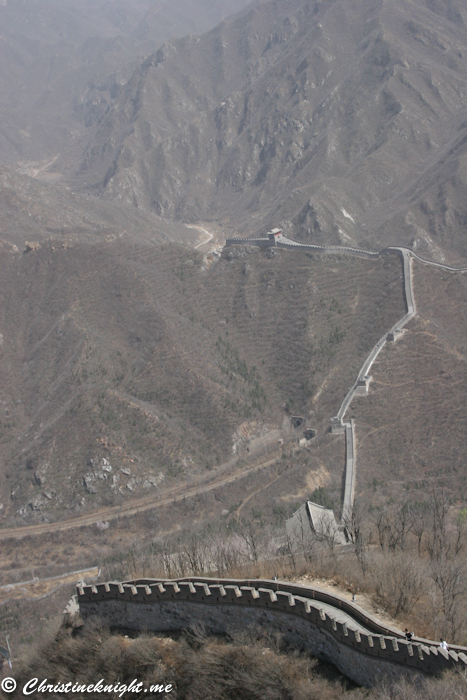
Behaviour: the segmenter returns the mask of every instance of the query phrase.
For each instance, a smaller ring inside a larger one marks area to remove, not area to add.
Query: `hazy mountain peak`
[[[107,198],[132,203],[160,214],[189,220],[216,217],[233,220],[241,230],[262,230],[280,220],[297,238],[336,242],[347,236],[357,241],[374,240],[374,245],[410,239],[415,234],[407,220],[417,221],[428,237],[436,236],[440,223],[428,222],[412,193],[422,169],[429,172],[443,155],[458,120],[464,119],[465,76],[467,71],[465,35],[451,18],[465,12],[458,2],[447,3],[443,13],[437,3],[378,0],[315,2],[277,0],[259,5],[223,23],[202,37],[170,41],[137,70],[105,117],[97,124],[80,165],[78,182],[91,184]],[[442,243],[459,252],[463,250],[452,233]],[[352,202],[354,224],[338,213]],[[388,223],[400,209],[397,229]],[[461,220],[461,211],[452,215]]]

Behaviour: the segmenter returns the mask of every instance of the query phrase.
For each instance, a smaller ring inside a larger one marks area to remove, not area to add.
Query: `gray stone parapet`
[[[344,525],[349,523],[352,513],[355,494],[356,470],[356,452],[355,439],[354,420],[345,421],[345,435],[346,457],[344,495],[342,513],[342,521]]]
[[[208,633],[224,633],[249,627],[259,633],[266,631],[280,634],[285,642],[307,649],[317,656],[333,663],[347,676],[362,685],[372,686],[384,677],[394,680],[402,676],[411,677],[422,674],[434,675],[453,668],[467,669],[467,648],[456,647],[445,653],[432,641],[415,639],[409,644],[399,630],[385,626],[375,618],[347,600],[320,590],[276,581],[197,578],[191,577],[177,580],[143,579],[123,582],[111,582],[88,586],[78,586],[77,598],[81,616],[85,622],[97,617],[110,627],[124,629],[162,631],[184,630],[202,622]]]
[[[267,238],[256,238],[248,239],[233,238],[226,239],[225,246],[235,245],[254,246],[261,247],[270,247],[274,246],[274,242]]]

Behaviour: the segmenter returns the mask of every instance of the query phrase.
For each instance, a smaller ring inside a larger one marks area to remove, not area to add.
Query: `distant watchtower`
[[[283,237],[283,233],[281,229],[277,228],[274,229],[267,233],[269,239],[274,246],[278,244],[277,243],[281,241]]]

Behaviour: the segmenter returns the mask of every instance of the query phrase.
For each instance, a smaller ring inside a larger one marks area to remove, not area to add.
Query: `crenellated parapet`
[[[246,238],[232,238],[226,239],[225,246],[234,245],[242,245],[264,247],[270,247],[274,246],[291,250],[302,250],[324,254],[339,254],[352,255],[371,259],[375,259],[381,257],[379,252],[342,246],[326,246],[300,243],[286,237],[280,229],[273,229],[273,231],[269,232],[266,237]]]
[[[236,245],[250,246],[263,247],[269,247],[274,246],[274,242],[273,242],[268,238],[254,238],[248,239],[234,238],[226,239],[225,246]]]
[[[84,622],[98,617],[111,628],[161,632],[180,631],[201,625],[210,634],[227,634],[248,629],[255,634],[268,633],[279,634],[285,643],[304,649],[334,664],[347,676],[360,685],[372,686],[384,677],[394,680],[402,676],[435,675],[452,668],[467,669],[467,648],[457,647],[448,651],[441,649],[433,642],[416,638],[411,642],[407,642],[400,631],[386,626],[354,604],[337,596],[315,588],[307,588],[277,581],[193,578],[176,580],[148,579],[77,586],[77,601]]]

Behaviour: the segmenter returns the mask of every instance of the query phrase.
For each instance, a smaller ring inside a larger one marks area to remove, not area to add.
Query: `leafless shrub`
[[[173,697],[182,700],[234,700],[246,698],[253,700],[329,700],[348,697],[346,680],[333,671],[329,676],[329,667],[303,653],[282,651],[279,639],[265,636],[259,639],[251,632],[236,636],[230,643],[207,637],[205,633],[194,630],[178,640],[144,635],[134,639],[112,634],[107,630],[91,626],[76,637],[72,637],[71,630],[63,628],[56,637],[40,647],[32,660],[23,664],[16,676],[19,689],[31,677],[47,677],[50,683],[63,682],[95,683],[97,679],[104,677],[106,683],[127,683],[136,678],[146,684],[158,682],[173,683],[175,690]],[[351,699],[356,700],[367,695],[352,691]],[[95,693],[97,700],[110,695]]]
[[[373,700],[467,700],[467,677],[464,673],[454,671],[448,672],[441,678],[429,678],[420,683],[414,684],[404,680],[374,690],[369,697]]]
[[[369,565],[368,558],[368,550],[369,544],[372,538],[372,529],[370,521],[366,518],[362,508],[358,504],[354,504],[350,516],[345,520],[344,524],[348,537],[355,547],[355,554],[362,571],[363,575],[367,574]]]
[[[246,548],[246,553],[249,559],[255,563],[259,561],[261,555],[265,550],[267,546],[266,542],[267,536],[263,522],[251,518],[247,519],[242,519],[233,522],[232,529],[243,542]]]

